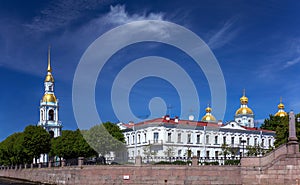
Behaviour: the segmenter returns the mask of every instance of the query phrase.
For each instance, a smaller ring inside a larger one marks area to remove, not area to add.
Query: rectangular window
[[[218,143],[218,136],[215,136],[215,145],[219,144]]]
[[[234,145],[234,137],[231,137],[231,144]]]
[[[154,134],[154,143],[157,143],[159,138],[159,134],[160,133],[156,132]]]
[[[206,144],[209,144],[209,135],[206,135]]]
[[[241,146],[242,142],[242,137],[240,137],[239,139],[239,143]]]
[[[191,143],[191,134],[187,134],[187,143]]]
[[[133,134],[132,139],[132,144],[135,144],[135,136]]]
[[[170,142],[171,142],[171,133],[168,133],[168,136],[167,141]]]
[[[262,139],[261,147],[264,147],[264,139]]]
[[[201,153],[198,149],[197,154],[198,159],[200,157],[200,153]]]
[[[181,133],[178,133],[177,142],[180,143],[181,143]]]
[[[130,143],[129,136],[127,136],[127,143],[129,146]]]
[[[206,151],[206,158],[210,158],[210,152],[208,151]]]
[[[182,150],[178,150],[178,156],[181,156]]]
[[[269,143],[269,147],[273,146],[271,144],[271,139],[269,139],[268,142]]]
[[[254,141],[254,146],[258,145],[257,144],[257,138],[255,138]]]
[[[218,159],[219,152],[217,151],[215,151],[215,158]]]
[[[141,139],[140,141],[141,138],[139,133],[138,138],[138,143],[140,143]]]
[[[201,143],[200,142],[200,134],[198,134],[197,137],[197,144]]]
[[[250,138],[247,138],[247,145],[250,145]]]
[[[223,143],[225,146],[226,142],[226,136],[224,136],[223,139]]]
[[[148,134],[144,133],[144,142],[147,143],[147,135]]]

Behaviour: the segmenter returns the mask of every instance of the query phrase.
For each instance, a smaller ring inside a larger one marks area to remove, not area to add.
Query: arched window
[[[50,121],[53,121],[54,119],[54,112],[51,108],[51,110],[49,110],[48,117]]]
[[[40,114],[41,117],[41,120],[44,120],[44,114],[43,110],[39,111],[41,112],[41,116]]]
[[[49,133],[51,138],[54,138],[54,131],[50,130]]]

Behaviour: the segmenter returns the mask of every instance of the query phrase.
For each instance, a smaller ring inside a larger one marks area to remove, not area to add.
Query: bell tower
[[[40,119],[37,126],[41,126],[50,133],[51,137],[56,137],[61,136],[62,123],[59,120],[59,115],[58,117],[59,109],[59,102],[54,93],[54,79],[52,75],[52,71],[50,57],[50,47],[49,45],[48,52],[48,61],[47,74],[44,81],[44,94],[40,102]]]

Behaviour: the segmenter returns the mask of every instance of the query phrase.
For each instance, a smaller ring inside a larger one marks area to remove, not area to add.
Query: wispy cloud
[[[297,57],[291,60],[286,61],[284,67],[282,68],[287,68],[299,63],[300,61],[300,56],[298,57]]]
[[[219,30],[215,31],[208,41],[208,45],[213,49],[219,48],[223,46],[231,41],[238,35],[239,31],[239,29],[234,28],[234,25],[236,21],[237,20],[232,18],[223,24],[223,25]]]
[[[46,7],[36,16],[32,18],[30,23],[25,23],[18,20],[8,20],[0,19],[0,33],[1,40],[0,44],[1,50],[6,53],[0,57],[0,64],[11,69],[37,75],[45,75],[40,69],[44,67],[43,61],[49,43],[53,44],[53,48],[61,48],[58,50],[64,50],[64,48],[68,48],[65,53],[57,58],[53,57],[53,60],[64,61],[64,64],[59,63],[62,72],[64,68],[70,67],[77,63],[80,56],[89,45],[92,42],[103,33],[115,27],[132,21],[143,20],[163,20],[163,13],[146,12],[142,10],[133,14],[128,13],[124,5],[111,6],[108,12],[102,12],[97,16],[92,17],[71,29],[72,24],[82,17],[89,16],[89,11],[97,8],[110,1],[103,1],[93,0],[89,1],[81,0],[67,0],[65,1],[58,1],[52,2]],[[64,29],[63,34],[56,34],[59,29]],[[61,76],[65,79],[65,74]],[[42,41],[39,37],[43,37]],[[53,55],[57,54],[55,51]]]
[[[39,15],[35,16],[30,23],[24,24],[25,27],[32,31],[37,32],[46,32],[53,31],[62,27],[66,27],[67,26],[73,21],[81,17],[85,12],[86,11],[93,10],[97,8],[101,5],[105,4],[109,2],[108,0],[101,1],[97,0],[88,0],[90,1],[82,0],[65,0],[63,1],[54,1],[48,6],[39,13]]]
[[[127,23],[134,21],[147,20],[163,20],[163,14],[161,13],[149,13],[147,16],[145,13],[141,14],[136,14],[130,15],[126,12],[125,7],[124,5],[118,5],[114,6],[110,6],[110,11],[104,18],[105,21],[110,23],[119,25]]]
[[[278,74],[278,72],[286,70],[286,69],[296,65],[300,63],[300,39],[294,39],[288,39],[287,44],[282,44],[282,46],[277,48],[276,51],[280,50],[280,52],[276,52],[274,55],[270,54],[266,60],[265,64],[259,69],[257,71],[259,77],[264,78],[273,79],[274,75]]]

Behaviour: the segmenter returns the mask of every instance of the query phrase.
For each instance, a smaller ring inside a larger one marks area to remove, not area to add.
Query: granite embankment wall
[[[111,165],[80,166],[53,168],[54,167],[44,168],[10,169],[6,168],[0,170],[0,176],[18,178],[47,183],[52,184],[107,184],[134,184],[138,185],[143,184],[227,184],[247,184],[291,185],[300,185],[300,156],[298,143],[292,143],[282,146],[265,156],[252,158],[242,158],[240,166],[198,166],[196,157],[192,159],[193,166],[160,165],[143,165],[139,162],[136,166],[120,165],[115,166]]]
[[[0,170],[0,176],[19,178],[52,184],[80,184],[84,185],[93,184],[105,184],[109,185],[116,184],[134,184],[138,185],[145,184],[159,184],[163,185],[168,184],[241,184],[241,172],[239,166],[164,166],[160,166],[150,165],[148,166],[90,166],[74,167],[50,168],[17,169],[17,170],[12,169],[8,170]]]

